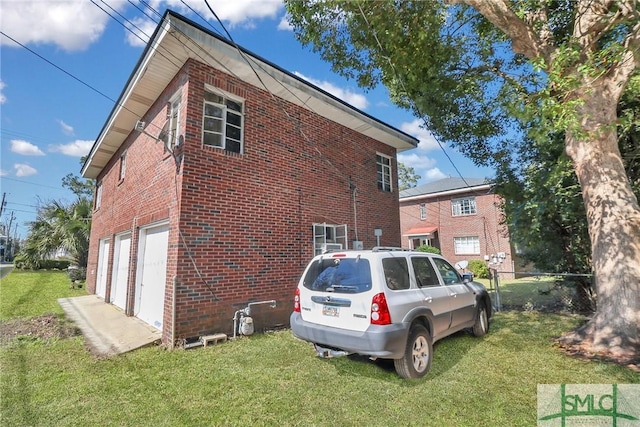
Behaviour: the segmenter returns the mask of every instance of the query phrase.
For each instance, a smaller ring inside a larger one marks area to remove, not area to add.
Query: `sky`
[[[399,154],[398,159],[421,176],[418,185],[457,175],[456,167],[465,178],[484,178],[493,176],[492,170],[480,168],[451,148],[444,147],[452,163],[428,131],[421,127],[422,121],[391,103],[384,87],[366,92],[350,81],[331,71],[331,66],[297,41],[287,21],[282,0],[207,0],[224,25],[224,30],[203,0],[0,0],[0,42],[0,195],[6,198],[0,222],[6,225],[11,221],[11,234],[24,238],[28,235],[28,222],[35,220],[37,205],[48,200],[73,201],[74,195],[62,186],[62,178],[68,174],[80,175],[81,157],[88,153],[125,85],[165,9],[171,9],[218,33],[228,31],[235,42],[257,55],[303,78],[376,118],[420,139],[418,148]]]

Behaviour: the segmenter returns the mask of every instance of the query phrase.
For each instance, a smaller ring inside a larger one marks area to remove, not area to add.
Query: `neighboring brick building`
[[[83,166],[83,176],[97,180],[87,279],[87,290],[161,330],[166,344],[211,333],[233,333],[233,316],[251,302],[276,301],[275,309],[266,304],[251,307],[256,330],[288,325],[295,286],[308,259],[326,247],[375,246],[374,229],[383,229],[381,245],[400,245],[396,152],[414,148],[418,140],[371,117],[292,74],[240,48],[173,12],[167,12],[141,57]]]
[[[462,260],[484,259],[493,255],[502,259],[499,271],[513,271],[513,256],[508,234],[501,222],[502,214],[500,207],[500,197],[492,193],[491,186],[482,179],[464,178],[448,178],[405,190],[400,193],[400,216],[402,235],[402,247],[414,249],[421,245],[427,244],[439,248],[444,257],[455,263]],[[505,274],[500,277],[508,278],[514,275]]]

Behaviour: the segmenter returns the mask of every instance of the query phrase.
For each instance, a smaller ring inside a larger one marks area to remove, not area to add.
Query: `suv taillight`
[[[293,308],[294,312],[299,312],[301,311],[300,306],[300,292],[299,288],[296,288],[295,290],[294,301],[294,306]]]
[[[386,298],[384,293],[378,293],[372,298],[370,322],[377,325],[384,325],[391,324],[390,314]]]

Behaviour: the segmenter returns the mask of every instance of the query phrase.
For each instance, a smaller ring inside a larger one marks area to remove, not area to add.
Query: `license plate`
[[[337,317],[339,317],[339,307],[323,305],[323,307],[322,312],[324,316]]]

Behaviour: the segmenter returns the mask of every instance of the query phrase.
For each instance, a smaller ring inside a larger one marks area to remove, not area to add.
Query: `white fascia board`
[[[474,192],[476,191],[489,190],[492,185],[486,184],[480,186],[466,187],[458,189],[440,192],[414,196],[399,199],[400,202],[405,202],[426,199],[441,197]]]

